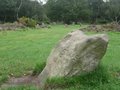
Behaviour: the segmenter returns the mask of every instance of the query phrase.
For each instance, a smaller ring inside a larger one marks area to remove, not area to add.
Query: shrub
[[[26,26],[28,21],[28,18],[26,17],[22,17],[18,19],[19,23],[20,23]]]
[[[96,23],[99,24],[105,24],[109,22],[108,20],[102,19],[97,19]]]
[[[27,26],[30,27],[35,27],[37,25],[37,21],[36,21],[32,19],[28,19]]]
[[[37,23],[37,21],[30,18],[25,17],[21,17],[20,19],[19,17],[19,21],[18,19],[19,23],[20,23],[24,25],[24,26],[31,27],[35,27]]]

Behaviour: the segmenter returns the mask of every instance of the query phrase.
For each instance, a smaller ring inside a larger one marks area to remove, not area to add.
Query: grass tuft
[[[1,75],[0,78],[0,85],[4,83],[5,83],[8,78],[9,77],[5,75]]]
[[[77,86],[82,87],[80,86],[89,87],[96,87],[102,84],[104,84],[109,83],[110,77],[110,76],[106,68],[102,66],[100,66],[100,67],[96,69],[96,70],[88,74],[80,76],[74,76],[71,78],[72,77],[57,78],[48,79],[46,83],[46,88],[51,88],[49,89],[58,88],[69,88],[73,86]]]
[[[46,64],[46,62],[42,62],[38,64],[37,63],[33,71],[32,75],[35,76],[40,74],[43,70]]]
[[[6,89],[7,88],[2,88],[2,90],[37,90],[35,86],[18,86],[14,87],[10,87]]]

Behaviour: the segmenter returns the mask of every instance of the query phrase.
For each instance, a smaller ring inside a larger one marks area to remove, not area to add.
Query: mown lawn
[[[67,27],[64,27],[64,25],[55,25],[55,26],[51,26],[51,28],[48,29],[40,29],[40,30],[37,30],[37,29],[26,29],[26,30],[22,30],[22,31],[2,31],[2,32],[0,32],[0,83],[2,83],[7,80],[8,77],[7,77],[12,75],[16,77],[23,76],[24,74],[29,74],[30,71],[34,70],[34,69],[37,63],[42,63],[45,62],[52,48],[55,46],[55,44],[69,32],[86,26],[84,25],[81,27],[79,25],[72,25]],[[72,85],[66,88],[66,89],[64,88],[65,90],[79,90],[79,89],[82,89],[82,90],[119,90],[120,89],[120,33],[119,32],[108,32],[109,38],[110,38],[109,46],[107,52],[104,58],[103,58],[101,65],[105,70],[100,70],[97,73],[95,72],[91,74],[89,76],[87,75],[86,77],[82,77],[82,79],[71,79],[71,82],[74,84],[74,86],[71,84]],[[6,90],[36,90],[35,87],[29,87],[28,85],[27,87],[16,87],[16,88],[10,88]],[[95,83],[99,83],[97,85],[94,85]],[[62,80],[61,81],[58,81],[60,83],[60,82],[63,83]],[[78,80],[81,80],[80,82],[77,82]],[[77,83],[75,84],[75,80],[76,80]],[[90,32],[86,32],[91,34]],[[72,82],[72,80],[74,81],[74,83]],[[105,80],[102,80],[102,79],[105,79]],[[109,78],[107,78],[109,76]],[[97,79],[99,79],[98,81]],[[66,81],[67,82],[67,80]]]

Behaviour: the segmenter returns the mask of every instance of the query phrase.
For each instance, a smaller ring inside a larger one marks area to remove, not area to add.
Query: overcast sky
[[[43,3],[44,5],[46,2],[46,0],[41,0]],[[107,0],[102,0],[105,1]]]
[[[46,0],[41,0],[43,3],[44,5],[46,2]]]

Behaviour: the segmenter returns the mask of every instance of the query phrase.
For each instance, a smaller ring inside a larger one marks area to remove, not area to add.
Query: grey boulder
[[[106,34],[100,34],[89,36],[85,35],[82,31],[78,30],[75,31],[70,33],[59,42],[54,48],[48,58],[47,61],[46,65],[44,69],[39,76],[41,83],[42,85],[46,80],[47,78],[60,77],[68,77],[80,75],[82,74],[91,72],[95,70],[98,66],[99,65],[102,58],[105,54],[107,49],[108,42],[108,38]]]

